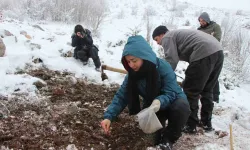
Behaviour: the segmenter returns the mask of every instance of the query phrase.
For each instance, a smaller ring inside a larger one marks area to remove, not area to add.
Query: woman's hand
[[[104,119],[101,123],[101,125],[105,133],[106,134],[110,134],[110,129],[111,121],[108,119]]]
[[[82,36],[81,32],[77,32],[76,35],[81,38],[83,38],[83,34]]]

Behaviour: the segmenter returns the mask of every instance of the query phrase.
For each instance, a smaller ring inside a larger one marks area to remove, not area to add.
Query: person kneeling
[[[158,148],[165,150],[170,150],[175,142],[180,138],[182,129],[186,123],[190,113],[189,105],[186,96],[176,81],[176,76],[169,63],[157,57],[150,46],[142,36],[131,36],[125,46],[121,59],[124,67],[128,72],[121,86],[115,95],[111,103],[108,107],[104,114],[104,119],[101,123],[102,128],[106,134],[109,134],[111,122],[121,113],[126,106],[128,106],[130,115],[134,115],[141,111],[141,105],[139,99],[139,95],[143,98],[142,109],[148,108],[149,107],[153,109],[163,127],[163,128],[155,132],[154,141],[154,145]],[[166,127],[166,120],[168,120],[168,124]]]

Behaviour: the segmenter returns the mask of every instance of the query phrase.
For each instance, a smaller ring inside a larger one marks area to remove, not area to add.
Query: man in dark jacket
[[[213,89],[217,81],[223,66],[224,55],[220,44],[215,38],[210,35],[200,31],[194,30],[183,29],[170,31],[164,26],[159,26],[154,30],[153,34],[153,38],[158,44],[163,46],[165,55],[165,59],[169,62],[174,71],[180,59],[181,60],[190,63],[185,73],[185,79],[183,82],[183,89],[188,99],[190,105],[191,113],[184,131],[190,133],[196,132],[196,127],[199,123],[198,114],[199,107],[198,106],[199,97],[202,96],[200,100],[202,105],[201,112],[201,121],[203,125],[204,130],[209,131],[213,130],[211,121],[212,117],[213,103]]]
[[[101,65],[100,60],[98,54],[98,48],[94,45],[93,44],[93,40],[91,36],[91,32],[87,29],[85,29],[80,25],[76,25],[74,30],[74,34],[72,36],[72,46],[77,48],[74,49],[74,58],[79,59],[85,64],[87,64],[87,62],[90,57],[92,58],[95,65],[97,71],[100,71],[100,67]]]
[[[199,30],[214,36],[219,42],[221,39],[222,32],[221,29],[220,25],[219,25],[215,22],[214,21],[210,21],[210,17],[209,17],[208,13],[204,12],[199,16],[198,21],[199,21],[201,26],[197,29]],[[219,100],[220,91],[219,87],[219,83],[217,80],[215,87],[214,86],[213,97],[213,101],[217,102],[218,104]]]

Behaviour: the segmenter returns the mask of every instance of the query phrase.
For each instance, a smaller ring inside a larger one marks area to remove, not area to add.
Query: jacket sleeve
[[[222,33],[221,28],[217,23],[214,29],[214,33],[213,35],[219,42],[221,39]]]
[[[104,114],[104,119],[108,119],[112,121],[121,113],[128,104],[128,101],[126,99],[127,91],[126,91],[128,79],[128,76],[126,76],[121,86],[117,92],[116,93],[111,103],[108,107]]]
[[[173,70],[175,70],[179,61],[179,58],[176,44],[171,37],[164,37],[162,40],[162,45],[164,49],[165,59],[165,60],[169,62],[172,67]]]
[[[72,47],[76,47],[76,46],[80,45],[80,38],[78,36],[74,35],[72,35],[71,39],[72,37],[72,44],[71,42]]]
[[[178,92],[182,92],[179,86],[177,85],[176,76],[174,72],[169,64],[166,64],[167,67],[166,68],[163,75],[161,75],[161,87],[160,94],[156,99],[160,100],[161,105],[160,109],[164,109],[170,105],[173,101],[177,99],[177,94]]]
[[[88,30],[87,29],[86,34],[83,38],[84,42],[88,45],[92,45],[93,44],[93,40],[91,34],[92,33]]]

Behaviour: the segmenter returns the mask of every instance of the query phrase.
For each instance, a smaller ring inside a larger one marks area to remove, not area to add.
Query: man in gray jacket
[[[202,106],[201,111],[201,118],[200,120],[204,130],[209,131],[213,130],[211,121],[212,117],[213,103],[213,90],[220,74],[221,70],[223,66],[224,56],[222,49],[219,42],[212,36],[201,31],[184,29],[170,31],[164,26],[158,26],[154,31],[152,36],[155,41],[164,48],[165,58],[171,65],[174,71],[177,65],[180,60],[190,63],[185,73],[185,79],[183,82],[183,89],[188,98],[190,105],[191,112],[186,126],[183,132],[192,133],[196,132],[196,127],[199,123],[198,114],[198,104],[200,94],[201,96],[201,102]]]

